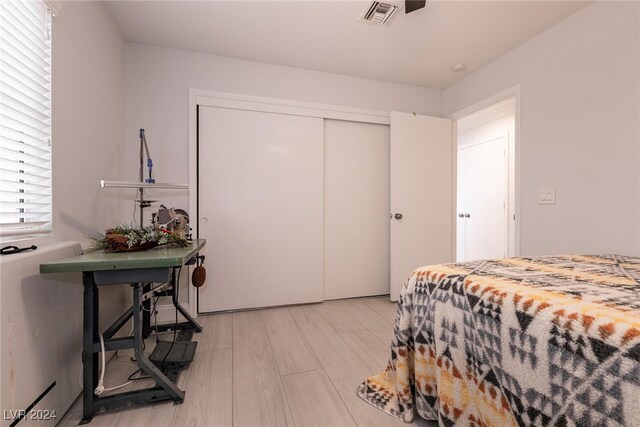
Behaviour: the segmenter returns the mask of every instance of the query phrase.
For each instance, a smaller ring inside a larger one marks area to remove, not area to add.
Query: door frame
[[[510,98],[514,98],[515,114],[514,154],[509,156],[509,168],[514,167],[514,184],[513,188],[514,208],[514,248],[509,250],[508,257],[520,256],[521,251],[521,175],[521,85],[518,84],[513,86],[466,107],[453,113],[448,116],[453,122],[453,142],[452,146],[453,156],[453,164],[456,173],[452,173],[452,189],[453,193],[452,200],[452,224],[456,224],[453,228],[452,237],[452,259],[456,259],[457,236],[457,152],[458,148],[457,133],[457,121],[462,118],[485,108]]]
[[[501,139],[505,139],[505,145],[502,149],[508,152],[509,144],[509,131],[500,136],[480,142],[475,142],[461,147],[457,147],[456,154],[456,160],[461,151],[474,147],[493,142]],[[508,203],[511,196],[510,194],[509,177],[509,159],[507,158],[504,165],[504,170],[502,171],[504,175],[505,183],[503,190],[503,194],[505,203]],[[503,244],[506,249],[505,252],[509,256],[509,210],[506,205],[504,208],[503,218],[507,227]],[[456,262],[459,262],[457,258],[457,247],[458,243],[456,238]],[[456,222],[455,231],[457,236],[457,220]],[[457,197],[457,186],[455,192]],[[457,198],[455,202],[457,205]]]
[[[199,231],[198,226],[199,213],[198,208],[199,181],[198,158],[198,109],[199,105],[234,109],[275,113],[351,121],[390,125],[390,112],[386,111],[348,107],[337,105],[306,102],[280,98],[273,98],[190,88],[188,92],[188,137],[189,211],[192,219],[190,224],[193,233],[197,236]],[[189,300],[188,311],[195,318],[198,314],[198,295],[197,288],[189,285]]]

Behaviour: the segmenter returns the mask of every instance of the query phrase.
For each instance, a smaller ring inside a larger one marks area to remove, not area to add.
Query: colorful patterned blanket
[[[505,259],[423,267],[415,271],[404,286],[398,304],[389,364],[384,372],[368,379],[358,388],[358,394],[369,403],[394,416],[408,422],[413,420],[415,410],[425,419],[438,420],[441,426],[640,426],[640,259],[620,256],[575,255]]]

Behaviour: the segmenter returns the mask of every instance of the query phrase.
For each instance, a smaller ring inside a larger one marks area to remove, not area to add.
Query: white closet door
[[[376,124],[326,119],[325,124],[325,202],[324,299],[332,299],[385,294],[389,293],[389,223],[388,219],[389,199],[389,126]]]
[[[199,312],[204,312],[322,301],[323,294],[323,120],[319,118],[201,106],[199,112],[199,237],[208,239],[205,249],[208,282],[199,291]]]
[[[396,112],[391,112],[390,176],[390,205],[393,218],[391,218],[390,253],[391,300],[397,300],[402,286],[412,271],[421,266],[451,262],[452,250],[452,154],[451,121],[446,119]],[[402,219],[395,219],[396,214],[402,215]]]

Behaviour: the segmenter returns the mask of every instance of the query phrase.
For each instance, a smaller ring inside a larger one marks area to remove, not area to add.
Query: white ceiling
[[[461,78],[504,54],[590,3],[581,1],[428,1],[425,8],[406,15],[401,11],[387,28],[358,21],[369,3],[365,1],[300,1],[108,1],[107,5],[127,41],[220,55],[275,64],[443,89]],[[455,63],[464,63],[468,69],[460,74],[450,70]]]

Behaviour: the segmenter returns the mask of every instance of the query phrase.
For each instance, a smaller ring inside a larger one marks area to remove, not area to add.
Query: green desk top
[[[106,253],[102,251],[91,252],[80,256],[72,257],[48,263],[40,264],[40,274],[54,273],[123,270],[181,266],[205,245],[206,239],[198,239],[192,241],[190,245],[183,248],[177,247],[159,247],[145,251],[124,253]]]

